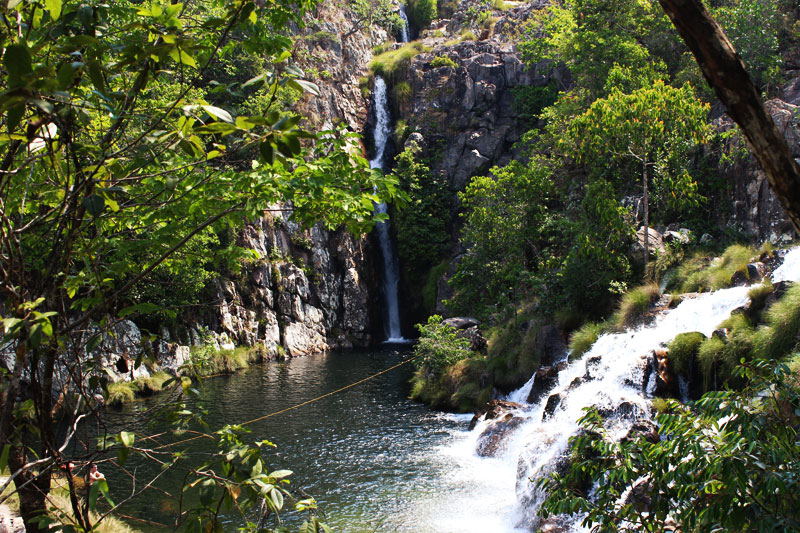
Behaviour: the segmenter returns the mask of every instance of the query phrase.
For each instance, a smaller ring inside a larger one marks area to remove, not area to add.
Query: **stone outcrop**
[[[769,240],[774,244],[786,244],[795,237],[793,227],[768,183],[765,175],[753,157],[747,152],[742,139],[735,136],[727,141],[724,150],[733,156],[726,162],[720,162],[718,169],[719,174],[730,186],[730,191],[723,201],[730,208],[719,212],[730,211],[727,220],[719,220],[720,224],[733,227],[759,241]],[[786,139],[796,158],[800,157],[800,117],[797,113],[797,106],[782,100],[775,99],[767,102],[767,108],[780,131]],[[730,131],[734,126],[732,120],[726,114],[714,122],[715,128],[720,131]]]
[[[519,86],[545,86],[553,80],[561,85],[566,84],[566,73],[547,62],[529,68],[522,61],[515,45],[498,35],[494,38],[483,41],[463,41],[453,45],[435,43],[429,52],[419,54],[411,61],[402,80],[410,85],[412,92],[411,100],[397,103],[401,116],[406,117],[409,129],[414,131],[424,139],[423,157],[437,156],[432,171],[445,174],[454,191],[463,190],[471,177],[479,173],[488,171],[490,166],[509,162],[515,154],[513,147],[530,125],[520,120],[514,109],[512,89]],[[434,60],[441,57],[449,58],[456,66],[438,65]]]
[[[243,268],[242,279],[217,281],[217,313],[209,320],[213,330],[226,333],[238,344],[264,346],[268,356],[276,356],[280,350],[291,356],[305,355],[340,348],[365,347],[372,343],[375,308],[372,295],[378,291],[367,282],[374,279],[365,239],[357,239],[343,231],[330,232],[316,226],[306,231],[285,219],[267,216],[249,225],[240,233],[238,244],[257,252],[261,259]]]

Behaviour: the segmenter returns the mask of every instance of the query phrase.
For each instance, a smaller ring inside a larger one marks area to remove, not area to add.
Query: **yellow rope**
[[[408,363],[420,356],[418,354],[395,365],[348,385],[312,399],[290,407],[244,422],[238,425],[246,426],[265,419],[305,406],[349,389],[368,381]],[[154,448],[151,450],[157,450],[182,444],[203,438],[212,438],[210,435],[204,434]]]

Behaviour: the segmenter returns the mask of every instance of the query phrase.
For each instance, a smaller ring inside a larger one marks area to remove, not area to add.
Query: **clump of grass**
[[[703,390],[710,390],[712,387],[716,389],[719,383],[718,377],[716,374],[718,370],[719,364],[722,360],[722,354],[724,347],[724,342],[716,336],[712,336],[704,341],[699,347],[697,357],[703,378]]]
[[[651,305],[657,301],[660,296],[660,291],[658,285],[651,283],[646,285],[632,289],[623,295],[618,311],[611,320],[612,324],[618,329],[621,329],[635,325],[639,323],[647,316]]]
[[[72,506],[66,490],[60,490],[52,491],[48,498],[48,511],[63,525],[70,526],[78,522],[73,517]],[[90,512],[89,517],[92,524],[97,524],[91,531],[98,533],[138,533],[139,530],[134,529],[121,520],[111,515],[107,516],[98,524],[97,523],[100,517],[97,513]]]
[[[399,82],[394,85],[393,90],[395,100],[398,105],[408,104],[410,102],[413,95],[413,91],[409,83],[405,82]]]
[[[136,384],[138,390],[138,394],[142,396],[148,396],[162,391],[165,383],[173,378],[171,375],[162,371],[151,375],[149,377],[136,380],[135,384]]]
[[[570,350],[569,359],[574,360],[580,357],[589,350],[603,332],[604,328],[603,324],[592,322],[585,324],[573,333],[570,338],[569,347]]]
[[[758,252],[752,248],[736,244],[728,247],[720,258],[712,261],[708,257],[701,254],[697,255],[679,267],[675,275],[670,281],[669,287],[680,288],[681,292],[701,292],[729,287],[734,273],[741,272],[749,278],[747,265]]]
[[[371,72],[375,75],[379,75],[390,81],[399,70],[408,66],[412,58],[420,53],[430,50],[426,46],[419,42],[411,42],[397,49],[384,52],[373,58],[368,67]]]
[[[118,382],[114,383],[109,383],[107,387],[107,393],[106,404],[112,407],[120,408],[123,404],[132,402],[134,400],[137,389],[136,385],[132,382]]]
[[[496,10],[503,11],[507,11],[513,6],[503,0],[492,0],[492,8]]]
[[[436,56],[431,62],[431,67],[434,68],[444,67],[457,68],[458,64],[454,60],[449,57],[445,56]]]
[[[757,329],[754,341],[756,355],[761,358],[780,359],[785,357],[794,350],[798,342],[798,334],[800,334],[800,285],[794,285],[786,291],[782,298],[769,307],[764,314],[766,324]]]
[[[706,339],[705,335],[699,332],[689,332],[677,335],[669,344],[668,349],[669,354],[668,358],[670,366],[673,372],[688,375],[691,370],[692,363],[698,352],[699,347]]]

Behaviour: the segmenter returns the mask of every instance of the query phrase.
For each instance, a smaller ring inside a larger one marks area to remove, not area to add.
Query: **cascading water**
[[[407,16],[405,11],[405,7],[401,6],[399,11],[399,15],[402,20],[403,24],[400,30],[400,40],[403,44],[409,42],[409,24]]]
[[[399,276],[398,267],[391,240],[389,220],[376,224],[376,228],[383,260],[384,282],[384,294],[387,317],[387,342],[405,342],[401,330],[398,297]],[[391,133],[390,121],[386,91],[386,84],[380,76],[375,76],[373,93],[374,97],[373,103],[376,115],[376,121],[373,135],[375,151],[375,156],[370,162],[370,168],[376,168],[383,169],[383,162],[385,147]],[[377,213],[387,213],[388,206],[384,203],[375,206]]]
[[[453,463],[451,479],[445,480],[453,486],[448,494],[421,504],[416,513],[431,521],[433,531],[536,531],[540,525],[537,513],[545,497],[536,487],[535,481],[568,464],[568,440],[579,431],[579,421],[585,407],[594,407],[608,415],[606,423],[612,436],[623,437],[634,422],[650,416],[650,405],[644,391],[650,387],[652,351],[661,348],[680,333],[699,331],[708,336],[736,309],[747,303],[750,287],[735,287],[701,295],[684,301],[678,307],[659,316],[652,324],[624,333],[602,335],[582,358],[571,363],[559,374],[558,383],[538,403],[527,405],[514,414],[524,420],[506,439],[494,457],[477,457],[476,448],[484,431],[497,421],[481,421],[473,431],[464,431],[454,437],[452,444],[439,450],[442,461]],[[772,275],[772,281],[800,281],[800,246],[787,253],[783,263]],[[536,376],[507,398],[523,404]],[[565,518],[558,525],[573,531],[581,531],[580,520]]]

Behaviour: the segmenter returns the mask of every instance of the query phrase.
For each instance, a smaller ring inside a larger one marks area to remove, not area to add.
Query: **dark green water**
[[[291,469],[294,473],[291,486],[303,490],[317,499],[328,523],[340,531],[444,531],[448,528],[431,525],[431,513],[435,513],[443,493],[453,492],[452,483],[444,481],[457,467],[454,455],[442,452],[465,434],[465,418],[433,412],[408,400],[408,380],[413,370],[412,365],[405,365],[357,386],[314,403],[251,425],[253,440],[268,439],[277,445],[276,451],[268,453],[271,469]],[[207,380],[203,392],[203,405],[208,411],[206,418],[211,428],[242,422],[301,403],[345,386],[383,370],[407,358],[410,352],[405,347],[363,352],[338,353],[295,359],[282,363],[270,363],[229,376]],[[173,524],[178,501],[154,490],[124,506],[122,513],[164,524]],[[140,402],[118,414],[109,413],[113,430],[123,427],[129,431],[145,431],[148,420],[140,414],[153,402]],[[130,479],[108,465],[104,470],[116,498],[121,499],[131,490]],[[156,486],[178,497],[185,469],[165,473]],[[126,466],[130,469],[136,468],[140,480],[159,472],[155,466],[132,457]],[[211,450],[204,441],[196,441],[185,448],[193,454]],[[303,517],[285,513],[281,517],[290,525],[298,524]],[[232,521],[226,524],[226,530],[234,531],[239,524]],[[160,531],[164,528],[144,526],[145,531]]]

